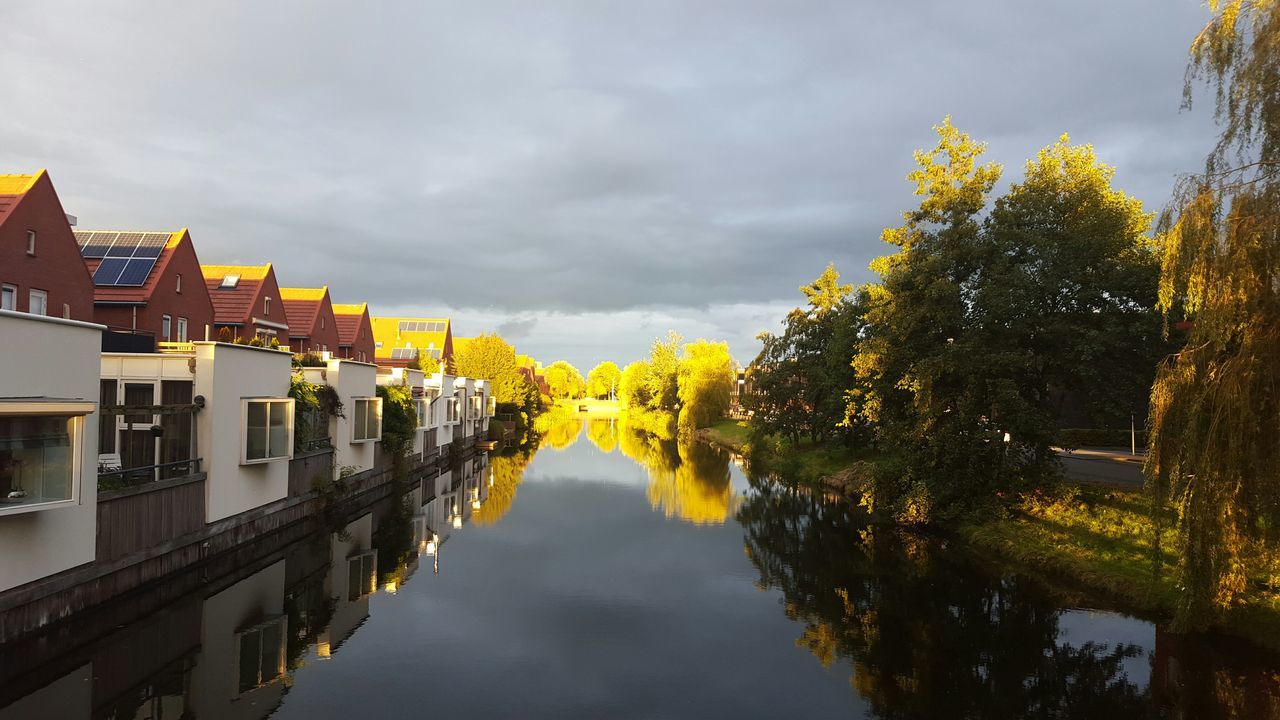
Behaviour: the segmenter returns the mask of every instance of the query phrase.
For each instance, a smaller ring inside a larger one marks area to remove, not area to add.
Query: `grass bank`
[[[1172,511],[1159,515],[1161,530],[1157,535],[1150,498],[1140,491],[1068,486],[1051,495],[1022,497],[1009,503],[1000,517],[943,529],[959,539],[981,559],[986,559],[997,571],[1010,569],[1033,575],[1070,598],[1105,597],[1118,608],[1160,621],[1172,618],[1180,594],[1175,579],[1177,536]],[[749,456],[755,469],[774,472],[829,492],[840,484],[831,481],[860,462],[875,464],[885,461],[851,449],[802,443],[798,446],[774,442],[764,447],[752,447],[746,423],[726,420],[699,431],[700,438]],[[1216,629],[1245,638],[1276,650],[1280,645],[1280,558],[1257,557],[1249,561],[1250,588],[1243,601],[1223,618]]]

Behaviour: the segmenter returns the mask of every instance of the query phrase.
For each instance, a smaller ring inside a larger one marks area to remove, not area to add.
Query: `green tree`
[[[1026,164],[1025,178],[997,201],[985,224],[979,248],[982,268],[968,285],[964,346],[969,364],[979,367],[970,377],[990,405],[990,415],[1011,440],[1007,452],[1016,457],[1017,472],[1028,479],[1052,477],[1059,465],[1053,447],[1062,407],[1068,396],[1083,402],[1094,426],[1127,427],[1132,416],[1145,417],[1146,400],[1158,361],[1170,348],[1162,341],[1156,303],[1159,261],[1149,234],[1152,218],[1139,201],[1111,185],[1115,169],[1098,161],[1091,145],[1071,145],[1066,134]]]
[[[1271,555],[1280,529],[1280,331],[1280,91],[1280,0],[1213,0],[1209,4],[1213,16],[1192,43],[1185,98],[1189,107],[1194,81],[1204,78],[1215,88],[1220,135],[1202,173],[1183,179],[1159,226],[1165,236],[1159,300],[1166,317],[1182,312],[1191,321],[1186,347],[1161,366],[1151,394],[1150,448],[1146,469],[1150,492],[1178,509],[1181,560],[1178,571],[1185,592],[1176,617],[1180,624],[1200,628],[1232,604],[1247,585],[1247,555],[1256,544]]]
[[[652,400],[650,393],[650,365],[646,359],[629,363],[623,370],[620,377],[618,393],[621,404],[625,408],[646,408]]]
[[[604,361],[593,368],[587,376],[586,393],[589,397],[600,398],[612,398],[616,397],[618,385],[621,377],[621,371],[615,362],[609,361]]]
[[[587,383],[576,368],[568,362],[561,360],[553,363],[545,370],[544,374],[552,399],[576,399],[582,397]]]
[[[841,432],[848,438],[853,425],[847,419],[846,394],[856,381],[850,362],[863,329],[863,293],[851,297],[852,285],[839,285],[839,273],[829,264],[821,277],[801,289],[809,300],[808,308],[798,308],[787,314],[782,335],[761,334],[762,349],[752,365],[753,394],[747,400],[753,412],[752,425],[756,433],[785,436],[797,444],[805,435],[819,442]]]
[[[531,417],[537,411],[540,401],[538,390],[525,374],[521,373],[514,348],[497,334],[482,334],[472,340],[463,351],[453,357],[457,375],[490,381],[491,392],[497,403],[504,406],[506,411],[519,412]]]
[[[981,231],[978,217],[1002,171],[996,163],[978,164],[985,147],[954,127],[948,117],[936,130],[940,140],[932,151],[915,153],[919,168],[908,175],[923,199],[918,207],[903,213],[904,225],[883,231],[882,240],[898,247],[898,253],[875,260],[870,267],[881,275],[881,284],[867,286],[869,335],[860,343],[852,361],[860,384],[851,391],[851,408],[864,419],[877,424],[878,439],[904,457],[904,472],[877,489],[879,508],[906,520],[927,518],[935,504],[951,510],[965,510],[975,500],[992,500],[995,486],[992,470],[1003,461],[997,425],[990,416],[990,403],[970,377],[976,369],[970,358],[974,344],[965,336],[967,291],[980,266],[977,252]]]
[[[735,382],[734,363],[726,342],[710,342],[700,339],[684,346],[678,369],[678,395],[680,406],[678,418],[678,426],[682,434],[688,435],[698,428],[707,426],[725,417],[728,412],[731,393]]]

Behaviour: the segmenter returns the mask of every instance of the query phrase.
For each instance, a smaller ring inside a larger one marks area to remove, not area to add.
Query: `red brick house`
[[[374,359],[375,344],[371,320],[366,302],[357,304],[333,304],[333,309],[339,336],[338,345],[338,355],[342,358],[372,363]]]
[[[319,288],[280,288],[280,294],[289,327],[289,346],[294,353],[330,351],[338,356],[340,343],[337,323],[327,286]]]
[[[275,339],[282,345],[287,345],[289,327],[273,268],[268,264],[259,266],[202,265],[201,270],[214,310],[214,340],[222,339],[223,329],[227,329],[232,338],[238,337],[247,342],[258,336],[267,341]]]
[[[42,170],[32,175],[0,175],[0,309],[11,310],[88,321],[94,321],[93,285],[79,252],[70,224],[47,172]]]
[[[214,309],[189,232],[186,228],[173,232],[133,232],[80,230],[75,233],[87,268],[94,278],[94,320],[112,330],[147,335],[159,342],[180,342],[213,338]]]

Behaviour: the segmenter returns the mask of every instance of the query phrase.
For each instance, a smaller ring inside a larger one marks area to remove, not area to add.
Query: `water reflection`
[[[173,719],[206,718],[265,718],[281,705],[291,688],[294,673],[312,663],[334,658],[370,617],[370,601],[379,592],[394,593],[414,576],[420,557],[431,557],[436,571],[444,542],[484,508],[489,488],[489,462],[481,457],[363,511],[335,531],[316,534],[275,551],[233,575],[211,582],[205,591],[182,597],[142,620],[113,628],[110,619],[128,602],[105,606],[65,630],[61,639],[82,638],[81,646],[64,652],[53,647],[60,638],[42,638],[20,646],[5,646],[0,675],[0,720],[27,720],[35,718]]]
[[[1014,574],[997,574],[940,540],[866,527],[851,508],[763,482],[750,494],[737,515],[746,533],[745,551],[759,572],[759,588],[782,591],[786,615],[803,627],[796,644],[810,651],[823,666],[845,666],[850,684],[879,718],[970,717],[1130,717],[1243,718],[1280,716],[1275,674],[1259,669],[1276,667],[1274,656],[1243,663],[1209,649],[1239,646],[1225,638],[1177,637],[1140,621],[1113,614],[1096,615],[1063,609],[1061,601],[1041,585]]]
[[[723,524],[734,514],[741,499],[734,491],[730,470],[729,455],[722,450],[700,442],[664,439],[627,425],[625,420],[615,432],[618,439],[617,446],[621,452],[645,469],[649,477],[647,496],[652,507],[666,515],[696,524]],[[601,419],[587,420],[589,436],[604,431],[595,429],[610,421]]]

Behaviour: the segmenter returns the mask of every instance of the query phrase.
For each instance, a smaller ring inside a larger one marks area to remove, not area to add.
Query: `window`
[[[232,289],[236,288],[240,279],[240,274],[228,274],[223,277],[219,287],[221,289]]]
[[[282,677],[285,671],[287,624],[285,616],[278,616],[241,631],[236,636],[236,653],[238,660],[238,669],[237,692],[242,694],[272,682]]]
[[[352,442],[366,442],[380,440],[381,432],[381,423],[382,403],[381,398],[373,397],[361,397],[351,399],[354,405],[353,412]]]
[[[264,299],[264,305],[263,303],[264,311],[264,315],[270,316],[270,311],[271,297],[267,296]]]
[[[374,550],[355,555],[348,559],[348,601],[354,601],[373,592],[376,586],[377,551]]]
[[[417,428],[422,429],[428,427],[430,416],[430,401],[426,398],[415,399],[415,405],[417,412]]]
[[[171,316],[166,314],[162,316],[161,331],[161,338],[165,341],[169,341],[171,338],[171,330],[172,320]]]
[[[488,417],[492,417],[496,415],[496,396],[489,396],[488,399],[485,416]]]
[[[33,256],[36,254],[36,239],[37,235],[35,230],[27,230],[27,254]]]
[[[186,342],[188,338],[188,319],[180,316],[177,321],[177,342]]]
[[[460,400],[456,397],[452,397],[447,400],[446,409],[446,423],[455,424],[459,421],[460,407]]]
[[[325,321],[325,317],[322,315],[320,318],[320,328],[324,330],[326,326]]]
[[[242,411],[244,434],[242,448],[242,465],[290,458],[292,453],[294,428],[293,424],[294,400],[285,398],[243,399]]]
[[[83,446],[83,417],[93,411],[94,405],[88,402],[0,401],[0,514],[9,514],[34,510],[46,506],[75,503],[79,500],[80,469]]]
[[[176,274],[175,281],[175,292],[180,295],[182,291],[182,274]]]
[[[46,291],[33,289],[29,291],[29,303],[28,312],[32,314],[43,315],[47,315],[47,305],[48,299]]]
[[[7,284],[0,286],[0,309],[5,310],[16,311],[16,305],[17,289],[15,286]]]

